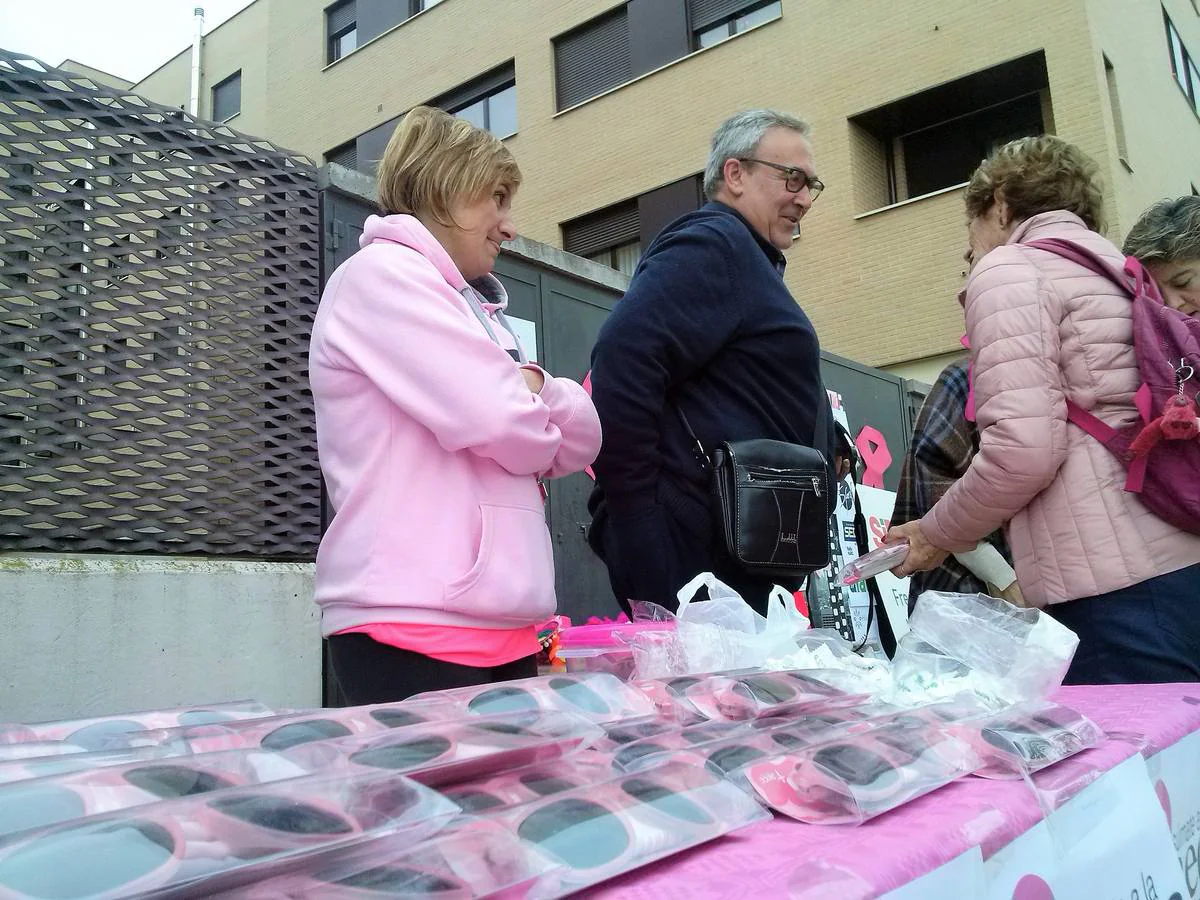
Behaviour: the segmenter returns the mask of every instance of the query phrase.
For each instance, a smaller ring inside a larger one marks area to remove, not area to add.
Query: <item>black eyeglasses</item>
[[[754,163],[770,167],[786,175],[786,188],[789,192],[798,193],[806,187],[810,190],[811,199],[815,201],[826,186],[815,175],[811,176],[803,170],[795,167],[789,167],[755,158],[745,157],[738,158],[739,162],[748,163]]]

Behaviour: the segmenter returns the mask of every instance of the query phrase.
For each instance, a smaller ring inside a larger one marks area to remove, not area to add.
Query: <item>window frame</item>
[[[242,71],[240,68],[212,86],[210,90],[210,98],[212,119],[223,124],[230,121],[241,113],[242,108],[241,104],[242,98],[241,84],[242,78]],[[228,115],[221,117],[217,116],[218,94],[222,89],[226,89],[235,81],[237,88],[237,107],[235,111]]]
[[[330,65],[349,55],[358,49],[357,33],[358,27],[358,20],[356,0],[342,0],[325,8],[326,66]],[[353,20],[337,29],[332,28],[334,16],[340,11],[347,8],[352,8],[354,15]],[[352,31],[355,35],[355,47],[343,52],[339,52],[338,42]]]

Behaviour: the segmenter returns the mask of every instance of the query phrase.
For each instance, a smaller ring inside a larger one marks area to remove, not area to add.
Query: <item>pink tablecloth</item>
[[[1124,685],[1063,688],[1055,698],[1087,714],[1113,737],[1103,745],[1063,763],[1038,777],[1041,802],[1025,783],[966,778],[859,827],[806,825],[779,817],[594,888],[585,896],[626,900],[649,900],[768,897],[836,897],[842,900],[874,896],[900,886],[944,864],[974,846],[980,846],[985,859],[1042,819],[1043,804],[1059,805],[1093,779],[1138,751],[1150,756],[1200,728],[1200,685]]]

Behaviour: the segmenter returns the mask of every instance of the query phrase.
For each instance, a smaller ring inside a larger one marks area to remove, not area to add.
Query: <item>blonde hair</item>
[[[1079,216],[1088,228],[1099,232],[1102,228],[1102,209],[1103,201],[1098,165],[1076,146],[1052,135],[1016,139],[995,150],[974,172],[964,193],[968,217],[972,219],[987,213],[994,203],[998,191],[1018,221],[1040,213],[1056,210],[1066,210]]]
[[[1127,256],[1134,256],[1145,262],[1176,262],[1200,260],[1200,196],[1191,195],[1173,199],[1166,199],[1158,202],[1145,211],[1131,229],[1126,238],[1123,251]]]
[[[501,185],[514,192],[521,182],[520,170],[510,150],[492,134],[439,109],[419,105],[407,113],[394,132],[377,167],[377,186],[379,207],[384,214],[428,214],[445,227],[455,226],[451,210],[457,200],[475,201]]]

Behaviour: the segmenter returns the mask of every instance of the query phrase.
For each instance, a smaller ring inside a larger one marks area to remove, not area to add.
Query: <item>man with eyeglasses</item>
[[[742,570],[720,548],[708,473],[699,466],[679,411],[683,412],[703,447],[712,448],[723,442],[764,438],[812,446],[818,415],[827,415],[825,457],[834,460],[836,431],[820,374],[819,342],[812,324],[783,283],[784,251],[791,248],[800,222],[824,187],[815,172],[807,123],[771,110],[749,110],[732,115],[714,134],[703,181],[708,204],[666,226],[643,254],[628,290],[602,329],[592,355],[593,399],[604,429],[603,448],[594,465],[597,485],[588,505],[593,517],[588,541],[607,566],[614,593],[627,612],[629,600],[651,601],[675,610],[676,592],[698,573],[709,571],[738,591],[756,609],[764,612],[772,581]]]

